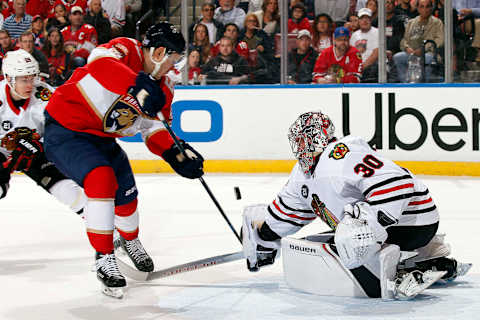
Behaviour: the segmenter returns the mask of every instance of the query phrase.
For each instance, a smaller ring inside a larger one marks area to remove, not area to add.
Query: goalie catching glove
[[[179,141],[185,151],[186,157],[174,143],[170,148],[163,152],[162,156],[166,162],[167,161],[174,171],[185,178],[194,179],[201,177],[204,174],[203,169],[203,163],[204,159],[196,150],[187,143],[182,140]]]
[[[363,202],[359,202],[352,205],[346,205],[344,209],[345,216],[336,228],[334,241],[340,258],[343,264],[349,269],[357,268],[366,263],[376,252],[380,250],[381,246],[387,238],[387,233],[377,220],[377,216],[368,203]]]
[[[40,135],[33,129],[25,127],[18,127],[5,135],[2,139],[1,146],[12,152],[4,163],[4,167],[8,168],[9,172],[18,171],[28,171],[34,161],[44,156],[43,145],[40,141]]]

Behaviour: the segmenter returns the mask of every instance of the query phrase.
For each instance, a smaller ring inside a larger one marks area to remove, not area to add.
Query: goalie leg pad
[[[348,269],[343,266],[338,256],[332,249],[329,244],[301,239],[283,238],[281,242],[284,274],[287,284],[291,287],[298,290],[314,294],[345,297],[368,297],[364,290],[355,277]]]

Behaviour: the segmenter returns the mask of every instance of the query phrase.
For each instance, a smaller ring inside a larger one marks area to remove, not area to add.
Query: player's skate
[[[120,242],[121,246],[125,251],[138,270],[145,272],[153,272],[154,268],[153,260],[151,258],[146,252],[143,246],[138,237],[132,240],[127,240],[120,236]]]
[[[260,267],[273,264],[278,253],[279,244],[278,241],[262,241],[258,235],[258,227],[263,223],[263,219],[259,221],[254,218],[262,218],[262,216],[257,214],[258,211],[255,210],[255,206],[251,206],[246,208],[243,215],[243,222],[241,231],[241,235],[244,255],[246,259],[248,270],[252,272],[259,271]]]
[[[96,254],[96,262],[95,264],[97,272],[97,277],[102,283],[102,291],[105,295],[117,298],[123,298],[124,293],[123,288],[126,287],[126,281],[122,274],[119,271],[115,256],[113,253],[109,254],[102,254],[98,252]]]
[[[422,292],[445,275],[447,271],[433,271],[429,270],[422,273],[421,271],[415,270],[410,272],[406,272],[400,271],[397,275],[396,280],[389,282],[389,288],[392,292],[393,298],[399,300],[408,300],[412,299],[420,293]]]

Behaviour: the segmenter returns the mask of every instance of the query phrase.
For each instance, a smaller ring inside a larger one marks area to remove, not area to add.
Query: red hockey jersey
[[[89,62],[94,60],[100,57],[107,56],[111,55],[116,58],[129,67],[136,73],[143,70],[144,57],[143,55],[142,46],[140,42],[132,38],[123,37],[119,37],[109,41],[109,42],[101,45],[94,49],[88,59]]]
[[[147,117],[143,115],[136,100],[126,94],[129,88],[134,85],[137,74],[113,57],[105,57],[96,60],[76,70],[72,77],[63,85],[58,88],[52,97],[46,109],[49,114],[64,127],[73,131],[82,132],[105,137],[113,137],[132,136],[140,132],[149,149],[159,155],[173,144],[173,140],[168,134],[162,122]],[[168,78],[164,77],[159,83],[166,96],[169,106],[173,97],[171,89],[172,84],[168,82]],[[122,100],[123,104],[117,104],[118,100]],[[165,117],[165,107],[161,110]]]
[[[359,83],[362,71],[362,62],[361,55],[355,47],[350,47],[346,54],[340,58],[336,56],[333,46],[323,50],[317,59],[314,69],[313,80],[315,83],[318,78],[322,78],[328,75],[333,77],[336,79],[336,83]]]
[[[79,29],[74,32],[71,25],[64,28],[61,31],[64,41],[65,47],[72,46],[75,50],[75,55],[87,58],[91,51],[97,46],[97,42],[98,38],[97,33],[95,29],[92,25],[88,24],[83,24]]]

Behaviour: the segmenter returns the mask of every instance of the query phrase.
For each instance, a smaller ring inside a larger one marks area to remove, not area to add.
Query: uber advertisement
[[[422,87],[394,87],[369,86],[355,87],[320,87],[292,88],[224,88],[219,89],[199,88],[192,89],[182,88],[175,91],[172,129],[183,139],[191,143],[202,152],[206,159],[219,160],[293,160],[287,138],[287,130],[300,113],[312,110],[320,110],[330,116],[334,123],[338,137],[350,134],[364,137],[375,148],[393,160],[402,161],[424,161],[475,162],[479,159],[479,138],[480,104],[474,101],[478,88],[450,86]],[[156,159],[144,146],[140,137],[131,137],[122,143],[127,149],[131,159]]]

